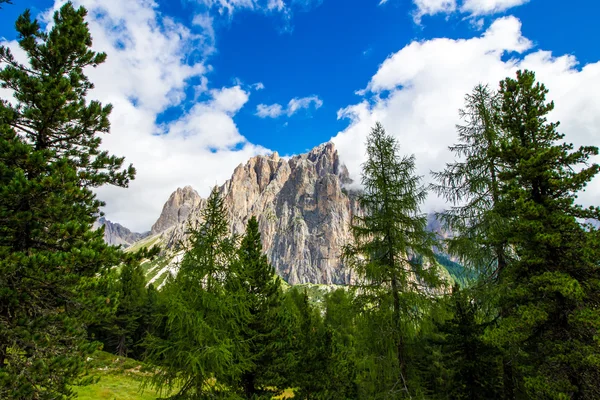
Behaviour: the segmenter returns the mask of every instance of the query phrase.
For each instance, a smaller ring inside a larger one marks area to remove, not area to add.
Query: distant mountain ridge
[[[104,241],[109,244],[117,246],[122,245],[125,249],[134,243],[150,235],[150,232],[141,233],[133,232],[127,228],[117,223],[112,222],[101,216],[93,225],[92,229],[98,229],[104,226]]]

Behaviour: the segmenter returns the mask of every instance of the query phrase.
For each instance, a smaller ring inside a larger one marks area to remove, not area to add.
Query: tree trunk
[[[125,343],[126,339],[125,335],[121,335],[119,339],[119,342],[117,346],[117,351],[118,355],[123,357],[126,356],[126,347]]]
[[[397,280],[395,276],[392,277],[393,305],[393,312],[395,327],[397,331],[397,341],[396,345],[397,349],[397,358],[399,366],[400,374],[400,379],[404,387],[406,387],[406,362],[404,357],[404,353],[405,347],[403,335],[401,331],[401,326],[400,321],[401,317],[400,302],[398,290],[398,285]]]

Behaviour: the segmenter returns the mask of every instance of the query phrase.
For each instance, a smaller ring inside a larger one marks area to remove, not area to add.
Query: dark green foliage
[[[91,327],[90,331],[95,334],[94,338],[100,340],[104,345],[103,350],[118,355],[139,358],[139,352],[136,348],[141,339],[140,327],[142,323],[143,313],[146,300],[145,278],[141,266],[136,262],[131,262],[123,265],[115,282],[105,294],[115,305],[114,312]]]
[[[446,165],[445,171],[431,173],[438,183],[431,185],[432,189],[451,203],[453,207],[437,215],[448,229],[454,234],[446,241],[448,251],[459,258],[462,264],[474,271],[480,272],[483,277],[494,277],[506,264],[506,247],[500,232],[504,221],[498,214],[495,209],[500,199],[498,176],[500,170],[499,153],[499,142],[501,134],[495,123],[495,116],[500,101],[499,96],[486,86],[478,85],[473,89],[472,93],[465,96],[465,108],[458,111],[465,125],[457,125],[459,143],[449,147],[459,161]]]
[[[161,322],[157,317],[162,314],[161,309],[161,300],[158,292],[151,282],[146,288],[145,301],[141,309],[141,317],[136,336],[143,340],[147,334],[157,334],[160,329]],[[139,342],[135,351],[140,359],[144,349],[138,349],[143,346]]]
[[[451,260],[449,257],[443,254],[436,254],[435,257],[436,261],[447,270],[450,275],[455,281],[461,285],[465,285],[476,280],[478,276],[477,271],[467,268],[460,264]]]
[[[69,386],[82,373],[85,356],[96,346],[85,342],[86,325],[107,307],[106,298],[97,295],[98,276],[126,258],[121,251],[104,243],[102,230],[90,230],[102,204],[90,190],[105,184],[126,186],[134,173],[134,169],[120,170],[123,159],[98,151],[101,140],[97,133],[107,133],[109,129],[108,116],[111,107],[84,98],[92,86],[82,69],[104,62],[105,55],[90,51],[91,39],[85,20],[86,11],[82,8],[77,10],[68,2],[54,17],[54,25],[50,33],[44,33],[26,11],[16,22],[19,44],[29,57],[29,66],[16,63],[8,47],[0,47],[0,59],[4,64],[0,77],[1,87],[13,90],[16,101],[13,105],[2,99],[0,109],[0,397],[12,399],[54,399],[71,397]]]
[[[308,296],[293,287],[287,294],[287,306],[294,314],[295,325],[293,341],[293,368],[291,385],[295,388],[295,398],[302,399],[351,399],[356,398],[356,389],[354,376],[355,370],[353,363],[341,341],[337,337],[336,333],[330,326],[326,326],[318,310],[310,304]]]
[[[236,238],[230,236],[223,200],[214,188],[202,212],[203,222],[191,230],[191,247],[183,258],[177,276],[167,282],[163,291],[166,304],[164,319],[164,331],[161,336],[149,335],[143,344],[147,347],[147,360],[157,366],[154,376],[150,377],[148,383],[162,390],[179,387],[177,398],[195,399],[210,396],[235,396],[229,389],[233,383],[238,382],[243,371],[249,370],[250,360],[241,359],[238,354],[248,354],[248,343],[241,341],[242,334],[241,329],[250,318],[244,306],[244,298],[241,291],[236,292],[227,289],[238,282],[231,265],[235,264]]]
[[[371,360],[364,363],[370,368],[364,379],[372,379],[371,389],[386,394],[387,398],[409,395],[408,378],[408,354],[407,343],[428,302],[427,292],[441,284],[432,250],[436,243],[433,233],[426,231],[427,220],[425,215],[420,213],[420,205],[426,196],[426,191],[420,184],[420,178],[415,173],[415,163],[414,156],[399,157],[396,139],[386,134],[382,126],[378,123],[372,130],[367,140],[367,160],[363,166],[362,183],[365,191],[358,196],[365,216],[356,216],[352,228],[354,243],[346,247],[345,256],[359,278],[364,318],[361,322],[370,326],[373,330],[363,337],[367,351],[363,356]]]
[[[503,293],[501,304],[503,312],[496,328],[489,332],[488,339],[509,353],[517,367],[522,389],[528,398],[598,398],[600,394],[597,383],[600,376],[600,348],[597,343],[600,324],[599,294],[600,290],[600,246],[598,230],[581,224],[577,219],[598,218],[600,214],[598,208],[585,209],[574,204],[577,194],[599,171],[599,165],[588,163],[590,157],[598,154],[598,148],[588,146],[573,150],[573,145],[562,142],[563,135],[557,132],[558,123],[551,123],[545,118],[555,105],[546,102],[547,88],[535,81],[535,75],[528,71],[518,71],[516,79],[508,78],[500,83],[502,105],[498,113],[498,124],[503,132],[500,155],[503,168],[498,177],[502,181],[499,213],[510,222],[504,234],[517,256],[499,278]]]
[[[497,398],[502,386],[502,366],[500,354],[494,347],[484,342],[483,334],[487,325],[485,316],[480,308],[478,300],[473,297],[469,291],[461,290],[459,286],[455,285],[452,294],[448,300],[448,310],[451,317],[441,322],[436,323],[436,329],[429,336],[427,347],[433,356],[427,356],[429,364],[424,367],[429,373],[429,383],[435,398],[444,399],[486,399]]]
[[[276,277],[275,270],[269,263],[263,252],[258,222],[254,216],[248,222],[246,232],[241,242],[238,252],[238,259],[234,266],[236,278],[230,280],[229,291],[235,293],[243,293],[243,306],[247,309],[248,319],[241,328],[241,341],[248,343],[247,353],[236,354],[248,367],[241,376],[241,384],[245,398],[270,397],[285,388],[285,378],[281,372],[285,371],[286,363],[279,353],[285,348],[285,326],[282,322],[280,317],[282,310],[282,291],[280,278]]]

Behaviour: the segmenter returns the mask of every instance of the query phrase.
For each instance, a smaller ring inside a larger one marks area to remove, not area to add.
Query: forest
[[[76,399],[75,387],[95,382],[88,360],[98,350],[141,361],[149,367],[140,388],[156,390],[163,399],[269,399],[291,390],[296,399],[600,399],[600,208],[578,206],[576,197],[600,171],[600,166],[591,161],[599,152],[594,146],[574,147],[548,117],[554,106],[543,83],[537,81],[534,71],[522,70],[493,86],[481,84],[465,95],[456,144],[449,148],[456,161],[431,174],[435,183],[426,186],[416,171],[414,156],[403,154],[399,142],[377,122],[368,136],[359,199],[362,212],[355,216],[351,227],[353,238],[344,248],[343,261],[353,270],[354,284],[327,293],[323,302],[313,302],[304,290],[284,284],[264,255],[257,218],[249,219],[244,236],[231,235],[226,207],[217,190],[212,191],[198,225],[189,227],[191,236],[178,272],[159,290],[146,282],[142,263],[158,255],[158,247],[128,253],[103,241],[103,229],[92,230],[103,204],[94,191],[105,184],[126,188],[136,173],[134,166],[124,166],[124,158],[101,150],[101,135],[109,133],[111,106],[87,98],[94,86],[84,72],[104,62],[108,55],[94,51],[84,9],[67,3],[54,14],[53,27],[46,33],[27,11],[16,20],[19,47],[27,56],[27,64],[20,63],[7,46],[0,47],[0,85],[14,93],[0,102],[0,399]],[[427,217],[420,209],[429,191],[446,199],[448,209],[437,216],[451,235],[443,240],[427,229]],[[464,268],[464,279],[454,281],[443,274],[434,249],[442,248],[449,256],[445,262]]]

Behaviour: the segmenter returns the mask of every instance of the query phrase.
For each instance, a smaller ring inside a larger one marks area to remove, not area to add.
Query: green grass
[[[143,377],[147,373],[143,363],[128,358],[115,356],[109,353],[98,351],[92,355],[88,361],[91,370],[90,374],[99,380],[96,383],[84,386],[79,386],[73,387],[74,391],[78,394],[78,400],[153,400],[158,398],[158,392],[149,388],[145,388],[143,392],[140,390]]]
[[[98,382],[91,385],[79,387],[74,387],[75,391],[78,395],[78,399],[85,400],[140,400],[154,400],[158,398],[158,394],[154,391],[147,388],[141,393],[140,388],[141,378],[126,374],[102,374]]]
[[[96,383],[84,386],[79,386],[73,387],[80,400],[154,400],[160,397],[156,390],[150,388],[146,388],[142,391],[140,390],[143,377],[148,373],[143,363],[128,358],[115,356],[106,352],[98,351],[91,358],[88,362],[91,369],[91,375],[100,379]],[[293,391],[289,389],[277,398],[282,399],[293,398]],[[162,392],[162,398],[168,395]]]

